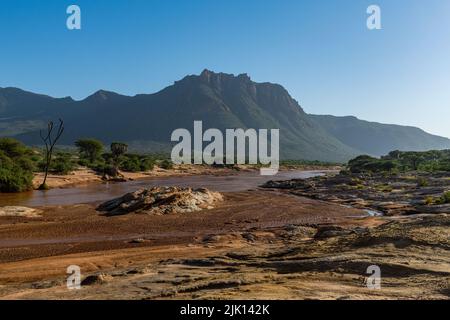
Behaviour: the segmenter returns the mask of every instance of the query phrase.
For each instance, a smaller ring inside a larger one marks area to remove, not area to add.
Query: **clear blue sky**
[[[257,82],[269,81],[283,84],[308,113],[343,115],[353,115],[369,120],[418,126],[430,132],[450,137],[450,0],[308,0],[171,0],[48,0],[44,1],[20,0],[0,0],[0,87],[15,86],[31,91],[59,97],[70,96],[80,100],[100,88],[130,95],[155,92],[188,74],[199,74],[204,68],[229,73],[247,73]],[[71,4],[80,5],[82,12],[82,31],[69,31],[66,27],[66,7]],[[371,4],[378,4],[382,11],[382,31],[369,31],[366,27],[366,8]]]

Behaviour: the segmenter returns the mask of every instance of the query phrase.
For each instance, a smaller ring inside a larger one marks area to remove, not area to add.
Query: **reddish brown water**
[[[231,176],[216,176],[206,175],[175,177],[151,178],[125,182],[115,183],[91,184],[92,185],[61,189],[54,189],[46,191],[36,191],[12,194],[0,194],[0,206],[9,206],[13,205],[30,206],[68,205],[94,202],[107,200],[141,188],[156,186],[187,186],[195,188],[204,187],[215,191],[224,192],[243,191],[253,189],[270,180],[284,180],[298,178],[307,178],[320,175],[323,175],[323,171],[283,171],[274,176],[260,176],[259,172],[243,173]]]

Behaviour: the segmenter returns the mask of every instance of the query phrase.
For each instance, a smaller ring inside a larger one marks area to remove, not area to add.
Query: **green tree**
[[[110,148],[115,166],[117,167],[119,165],[120,157],[126,153],[128,149],[128,145],[124,143],[118,142],[113,142],[112,144],[111,142]]]
[[[75,145],[78,149],[81,157],[88,160],[91,164],[95,162],[100,156],[104,148],[103,143],[95,139],[80,139],[75,142]]]
[[[418,152],[407,152],[403,157],[403,159],[408,163],[412,170],[416,171],[417,169],[418,171],[419,166],[424,160],[423,154],[422,154]]]
[[[9,138],[0,138],[0,192],[20,192],[32,189],[33,173],[34,165],[31,159],[32,155],[32,151],[15,139]]]

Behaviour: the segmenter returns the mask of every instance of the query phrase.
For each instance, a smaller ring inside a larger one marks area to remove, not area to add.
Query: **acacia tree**
[[[86,159],[92,164],[98,159],[101,154],[103,150],[103,143],[95,139],[80,139],[75,142],[75,144],[78,148],[81,156]]]
[[[45,145],[45,158],[44,169],[45,173],[44,175],[44,179],[42,183],[39,187],[39,190],[44,190],[48,189],[46,182],[52,158],[54,147],[64,131],[64,123],[62,119],[59,119],[59,123],[58,128],[55,135],[54,132],[54,125],[53,121],[50,121],[47,126],[47,132],[45,136],[40,129],[40,136]]]
[[[118,170],[119,162],[121,156],[126,153],[128,149],[128,145],[124,143],[118,142],[112,142],[110,146],[111,151],[114,165],[115,169]]]

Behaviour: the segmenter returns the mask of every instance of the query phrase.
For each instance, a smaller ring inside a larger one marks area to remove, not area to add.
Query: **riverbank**
[[[181,165],[175,165],[170,169],[164,169],[157,166],[152,170],[148,171],[134,172],[129,172],[121,171],[120,173],[124,181],[128,181],[152,178],[176,177],[202,175],[217,175],[221,176],[230,175],[236,175],[243,172],[255,172],[259,171],[259,167],[248,165],[239,165],[232,167],[216,167],[205,165],[194,165],[185,164]],[[100,175],[94,171],[87,168],[80,168],[66,175],[62,175],[48,174],[47,183],[50,189],[59,188],[69,188],[105,182]],[[296,166],[292,165],[280,166],[280,171],[315,171],[319,170],[330,171],[336,171],[341,170],[339,166],[300,165]],[[44,173],[35,173],[33,181],[33,186],[36,190],[43,181]]]
[[[200,188],[207,188],[213,191],[224,192],[233,192],[257,189],[261,185],[269,180],[274,178],[282,180],[297,178],[306,178],[324,174],[330,171],[301,171],[295,170],[281,171],[275,176],[261,176],[258,171],[246,171],[242,170],[238,171],[220,173],[214,170],[211,174],[199,175],[190,174],[189,175],[153,177],[153,176],[120,182],[116,182],[90,183],[73,187],[56,188],[45,191],[34,191],[19,193],[8,193],[0,194],[0,207],[5,206],[18,206],[33,207],[67,205],[83,204],[109,200],[137,190],[143,188],[162,186],[170,186]]]
[[[446,172],[436,172],[432,173],[420,172],[410,172],[395,174],[380,173],[364,174],[353,174],[349,173],[315,177],[307,179],[296,179],[281,181],[270,181],[264,184],[263,188],[285,190],[292,194],[349,206],[376,211],[389,216],[397,215],[428,214],[450,213],[450,175]]]
[[[127,172],[121,171],[120,173],[124,181],[128,181],[156,177],[168,177],[194,175],[228,175],[235,174],[237,171],[226,168],[215,168],[208,166],[180,165],[174,165],[173,169],[164,169],[156,166],[153,170],[149,171],[133,172]],[[48,174],[47,183],[50,189],[59,188],[68,188],[86,185],[105,182],[101,175],[90,169],[84,168],[80,168],[66,175],[62,175]],[[36,190],[43,180],[44,173],[35,173],[33,181],[33,186]],[[252,170],[246,168],[243,170]]]
[[[0,216],[0,299],[450,299],[450,222],[448,214],[422,214],[411,216],[368,216],[365,205],[358,209],[338,201],[325,201],[330,193],[320,191],[318,182],[310,192],[290,187],[304,185],[313,181],[334,181],[336,176],[320,177],[324,172],[283,171],[276,177],[285,188],[261,189],[257,187],[274,177],[262,177],[256,172],[240,172],[235,175],[200,175],[146,179],[110,184],[93,184],[86,187],[58,189],[32,193],[33,201],[17,198],[19,205],[34,203],[32,215],[18,214]],[[223,199],[200,211],[159,214],[129,211],[117,216],[96,210],[98,203],[144,187],[181,184],[222,192]],[[82,286],[81,290],[68,290],[66,286],[66,268],[74,264],[81,268]],[[374,265],[381,268],[381,289],[367,288],[367,268]],[[343,195],[357,195],[358,187],[349,189]],[[54,205],[35,205],[38,203],[54,203]]]
[[[98,213],[93,205],[43,207],[40,218],[9,217],[0,219],[0,299],[415,299],[450,299],[450,221],[448,215],[440,215],[392,220],[386,217],[368,217],[363,211],[320,201],[273,191],[249,191],[225,194],[225,200],[216,208],[199,212],[163,215],[130,214],[122,216],[106,216]],[[69,265],[80,265],[83,280],[81,290],[68,290],[66,286],[66,270]],[[382,274],[381,290],[370,289],[365,285],[369,265],[380,266]]]

